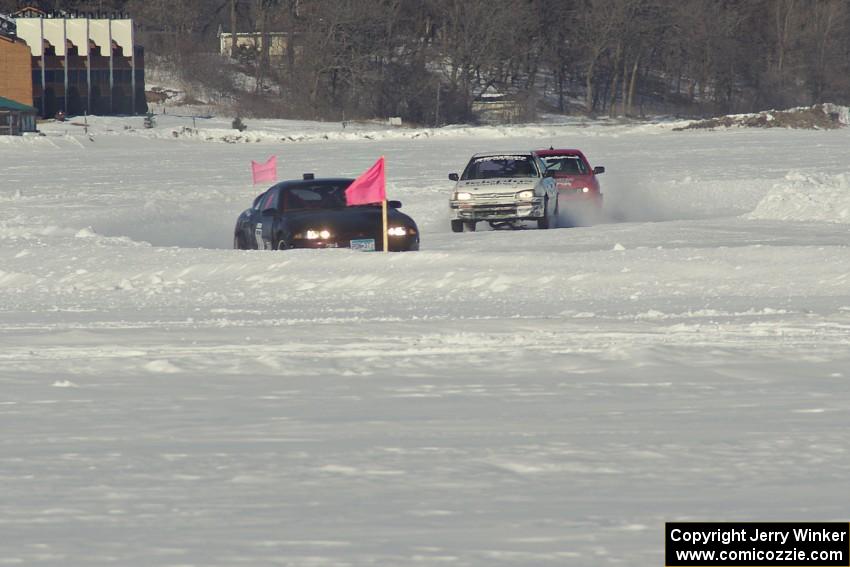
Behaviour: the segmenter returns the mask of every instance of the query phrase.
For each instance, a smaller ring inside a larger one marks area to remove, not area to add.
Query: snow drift
[[[840,223],[850,223],[850,185],[847,174],[828,175],[822,174],[807,174],[797,171],[788,173],[783,181],[775,184],[773,188],[745,218],[754,219],[797,221],[814,221]]]

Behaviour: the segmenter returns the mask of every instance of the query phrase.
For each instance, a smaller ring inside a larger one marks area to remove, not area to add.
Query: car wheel
[[[558,206],[556,200],[555,208],[553,212],[555,214],[550,214],[549,207],[549,201],[547,196],[544,206],[544,216],[537,221],[539,229],[545,229],[554,228],[556,224],[558,211]]]
[[[466,231],[469,232],[475,232],[476,230],[476,221],[466,221],[465,223]]]
[[[244,245],[244,242],[240,234],[236,234],[234,237],[233,244],[233,248],[237,250],[244,250],[248,248]]]
[[[451,226],[452,232],[458,233],[463,232],[463,221],[461,220],[452,220],[451,222]]]
[[[282,238],[278,240],[277,249],[278,250],[285,250],[289,248],[289,246],[285,239]]]

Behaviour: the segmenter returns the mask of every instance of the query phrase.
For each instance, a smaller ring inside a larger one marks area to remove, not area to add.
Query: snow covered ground
[[[0,139],[0,565],[151,566],[663,565],[663,522],[675,520],[847,520],[846,488],[850,470],[850,262],[849,131],[734,130],[673,132],[671,125],[542,124],[511,128],[392,129],[388,127],[248,120],[250,138],[227,140],[229,119],[196,119],[197,135],[188,117],[168,116],[146,131],[140,118],[90,118],[90,139],[73,123],[44,125],[46,136]],[[386,155],[391,198],[401,199],[422,230],[422,252],[387,255],[342,250],[271,252],[229,250],[234,219],[253,199],[248,163],[277,153],[281,177],[355,175]],[[609,172],[601,177],[610,223],[591,227],[454,234],[449,231],[447,172],[460,171],[473,151],[551,146],[579,147]]]

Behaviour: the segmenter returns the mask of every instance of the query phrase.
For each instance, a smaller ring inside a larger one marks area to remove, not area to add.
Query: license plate
[[[375,239],[356,239],[350,241],[350,247],[352,250],[371,251],[375,251]]]

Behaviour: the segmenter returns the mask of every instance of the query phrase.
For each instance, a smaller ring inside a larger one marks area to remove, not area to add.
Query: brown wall
[[[30,50],[24,41],[14,40],[0,35],[0,96],[28,105],[33,105],[32,71]]]

